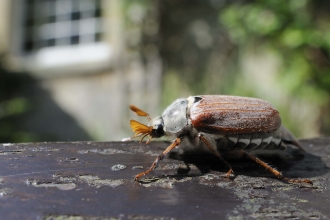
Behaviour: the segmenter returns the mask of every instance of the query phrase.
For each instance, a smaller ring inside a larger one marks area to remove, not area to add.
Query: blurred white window
[[[89,63],[93,63],[108,60],[110,56],[110,46],[101,40],[104,33],[101,5],[101,0],[24,0],[22,1],[15,1],[19,4],[20,20],[20,41],[18,50],[21,55],[28,57],[29,62],[34,68],[45,69],[52,68],[52,69]]]

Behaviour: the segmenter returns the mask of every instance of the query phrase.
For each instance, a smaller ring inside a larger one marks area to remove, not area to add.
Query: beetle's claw
[[[139,182],[140,175],[136,175],[134,178],[134,181]]]
[[[146,173],[144,172],[137,174],[134,178],[135,181],[139,182],[139,178],[142,176],[146,175]]]
[[[283,179],[290,183],[299,183],[297,184],[302,183],[307,183],[313,186],[313,182],[311,180],[305,179],[302,180],[292,179],[285,178]]]
[[[228,175],[228,177],[232,174],[234,174],[233,170],[230,168],[230,169],[226,174],[226,178]]]
[[[234,174],[233,170],[231,168],[225,175],[226,180],[227,179],[230,179]]]

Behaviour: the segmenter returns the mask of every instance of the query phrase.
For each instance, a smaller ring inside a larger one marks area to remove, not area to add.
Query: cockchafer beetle
[[[206,146],[212,153],[226,164],[230,168],[226,174],[227,179],[233,173],[233,169],[229,163],[225,161],[222,155],[229,153],[248,158],[262,166],[268,170],[278,178],[285,181],[293,183],[306,183],[313,184],[311,180],[305,179],[301,180],[284,177],[281,173],[257,157],[250,153],[250,151],[262,149],[265,150],[286,149],[286,144],[290,144],[295,146],[304,151],[303,147],[299,143],[295,137],[281,124],[281,119],[278,112],[269,102],[255,98],[221,95],[201,95],[197,96],[191,96],[185,99],[181,98],[176,100],[169,106],[165,110],[161,116],[151,119],[148,113],[141,110],[134,105],[130,105],[130,109],[138,115],[147,117],[150,122],[148,126],[134,120],[130,120],[130,125],[135,134],[132,138],[142,136],[141,141],[147,136],[150,136],[148,142],[153,138],[158,138],[164,136],[171,136],[175,138],[173,142],[158,156],[149,169],[136,175],[134,180],[138,181],[140,177],[150,173],[157,165],[160,160],[174,148],[183,143],[197,147]]]

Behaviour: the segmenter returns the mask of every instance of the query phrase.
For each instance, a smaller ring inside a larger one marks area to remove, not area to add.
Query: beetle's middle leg
[[[232,168],[230,164],[225,160],[224,159],[218,151],[216,150],[215,149],[204,136],[203,134],[199,133],[198,132],[198,137],[209,149],[212,153],[222,161],[229,167],[229,171],[226,174],[226,178],[229,178],[231,174],[233,174],[234,173]]]

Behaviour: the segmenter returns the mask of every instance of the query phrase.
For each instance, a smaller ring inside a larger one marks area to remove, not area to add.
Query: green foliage
[[[28,105],[28,103],[26,99],[22,98],[12,98],[12,99],[0,102],[0,119],[6,117],[11,116],[18,115],[27,111]]]
[[[273,52],[280,61],[279,72],[276,76],[277,80],[292,99],[300,100],[306,103],[311,103],[319,108],[322,113],[330,108],[330,62],[329,58],[330,50],[330,23],[328,22],[330,14],[321,9],[328,4],[323,1],[317,3],[311,0],[256,0],[254,1],[245,1],[227,5],[221,12],[219,18],[221,24],[225,27],[231,41],[239,47],[243,48],[247,45],[253,45],[255,50],[262,48]],[[323,119],[319,121],[322,133],[330,133],[329,125],[325,124],[329,119],[330,115],[318,115]],[[285,119],[290,117],[284,114]],[[317,114],[317,112],[311,112],[311,114]],[[295,129],[295,125],[290,126]]]
[[[3,68],[0,61],[0,127],[0,143],[7,142],[30,142],[39,140],[39,138],[36,134],[27,131],[23,128],[22,124],[22,120],[31,108],[31,100],[25,97],[23,88],[30,80],[24,75],[18,73],[10,72]],[[1,62],[1,56],[0,59]]]

